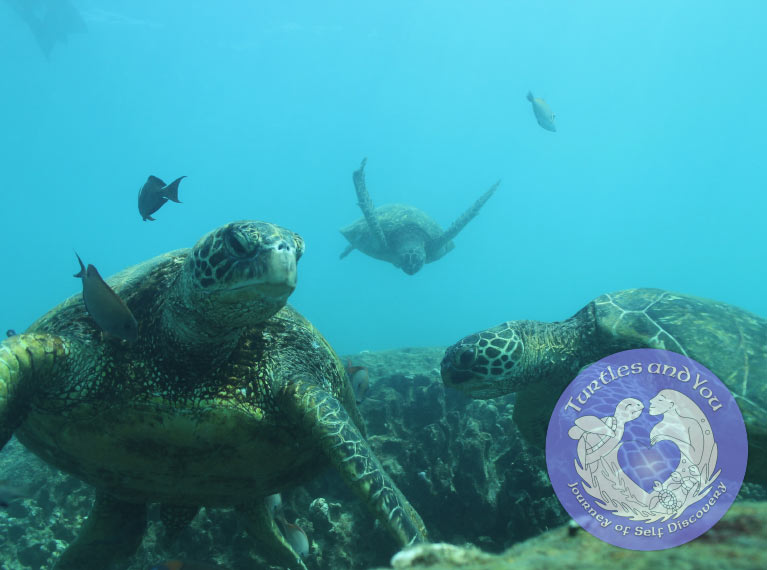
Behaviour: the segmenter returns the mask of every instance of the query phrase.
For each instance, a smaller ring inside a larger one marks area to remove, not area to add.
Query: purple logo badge
[[[742,484],[747,462],[747,441],[745,427],[739,408],[726,386],[704,366],[682,354],[656,349],[636,349],[613,354],[584,369],[567,388],[558,401],[548,427],[546,446],[547,468],[556,494],[566,510],[580,526],[595,536],[613,545],[634,550],[659,550],[683,544],[703,534],[721,518],[733,502]]]

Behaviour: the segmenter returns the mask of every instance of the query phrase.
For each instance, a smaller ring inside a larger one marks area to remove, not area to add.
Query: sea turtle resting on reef
[[[159,502],[168,542],[189,524],[201,506],[233,506],[242,516],[245,527],[269,560],[293,568],[305,567],[275,524],[263,498],[307,480],[332,463],[349,485],[364,499],[401,546],[425,538],[425,529],[419,516],[384,471],[365,441],[363,425],[342,363],[322,335],[286,302],[296,283],[296,263],[305,248],[300,236],[265,222],[245,221],[228,224],[202,237],[193,248],[169,252],[119,273],[108,282],[137,318],[139,339],[132,343],[102,333],[86,311],[79,293],[41,317],[24,333],[0,342],[0,434],[3,446],[13,434],[41,458],[96,487],[96,502],[76,541],[62,554],[56,570],[102,570],[134,553],[145,534],[147,503]]]
[[[561,322],[511,321],[466,337],[448,348],[441,365],[442,378],[446,385],[456,388],[476,398],[487,399],[513,392],[519,393],[513,416],[523,435],[531,442],[543,446],[549,418],[561,393],[583,367],[613,353],[634,348],[659,348],[681,353],[703,364],[725,383],[735,397],[745,420],[749,443],[749,457],[746,479],[764,484],[767,480],[767,320],[728,304],[657,289],[630,289],[600,296],[570,318]]]
[[[466,211],[445,231],[429,216],[419,209],[412,206],[400,204],[388,204],[375,208],[366,187],[364,171],[366,160],[364,158],[359,169],[352,174],[360,208],[365,216],[340,230],[349,243],[346,249],[340,254],[342,259],[356,248],[369,256],[391,263],[409,275],[413,275],[421,269],[424,264],[438,260],[454,248],[452,240],[479,212],[481,208],[496,190],[500,182],[496,182]]]

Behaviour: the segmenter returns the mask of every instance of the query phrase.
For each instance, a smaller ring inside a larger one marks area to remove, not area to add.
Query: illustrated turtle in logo
[[[626,398],[619,402],[616,408],[614,416],[599,418],[589,415],[580,417],[575,420],[575,424],[568,432],[569,438],[578,440],[577,455],[580,465],[584,468],[597,462],[603,457],[607,456],[619,448],[623,435],[626,423],[639,417],[644,407],[642,402],[634,398]]]

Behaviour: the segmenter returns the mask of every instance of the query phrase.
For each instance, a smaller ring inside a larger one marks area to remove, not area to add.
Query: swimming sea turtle
[[[746,479],[767,484],[767,320],[729,304],[656,289],[630,289],[600,296],[570,318],[562,322],[510,321],[464,338],[447,349],[441,368],[443,382],[476,398],[490,398],[513,392],[518,394],[514,418],[523,435],[529,440],[542,446],[549,419],[558,398],[564,389],[583,367],[613,353],[634,348],[659,348],[681,353],[703,364],[726,384],[736,399],[745,420],[749,443]]]
[[[292,568],[305,567],[275,524],[263,498],[309,479],[331,463],[402,545],[425,538],[422,520],[384,471],[364,439],[364,429],[343,364],[321,334],[286,302],[296,283],[296,263],[305,249],[301,238],[290,231],[262,221],[232,222],[202,237],[192,249],[172,251],[121,272],[108,281],[138,321],[138,339],[132,343],[102,333],[86,311],[79,293],[44,315],[25,332],[0,342],[0,443],[4,445],[13,434],[42,459],[96,487],[96,502],[76,541],[61,556],[56,570],[107,569],[112,562],[132,555],[145,535],[147,503],[158,502],[170,541],[187,525],[202,506],[234,506],[267,558]]]
[[[356,248],[369,256],[391,263],[409,275],[416,274],[424,264],[438,260],[455,247],[452,240],[478,213],[481,208],[498,187],[500,181],[496,183],[487,191],[445,231],[429,216],[419,209],[412,206],[400,204],[389,204],[375,208],[366,188],[364,170],[367,159],[363,159],[359,170],[353,172],[353,179],[360,207],[364,217],[339,230],[350,243],[339,257],[343,258]]]

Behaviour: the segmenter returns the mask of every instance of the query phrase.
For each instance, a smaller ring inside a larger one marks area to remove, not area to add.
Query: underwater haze
[[[340,354],[399,347],[448,345],[466,334],[512,319],[563,320],[598,295],[623,288],[657,287],[728,302],[765,316],[765,294],[765,175],[767,2],[609,2],[390,0],[385,2],[70,0],[85,26],[76,32],[36,28],[23,15],[22,0],[0,0],[0,161],[2,168],[3,269],[0,284],[0,326],[21,331],[54,305],[82,289],[74,249],[105,276],[169,250],[192,246],[205,232],[234,219],[262,219],[301,233],[307,244],[291,303],[314,323]],[[413,275],[356,251],[340,261],[346,242],[338,229],[361,217],[351,175],[365,156],[367,188],[376,206],[398,201],[423,209],[445,228],[499,178],[502,184],[476,218],[455,238],[456,249]],[[168,182],[183,175],[178,204],[169,203],[144,222],[137,210],[137,192],[151,173]],[[539,127],[526,94],[544,98],[556,116],[556,133]]]

